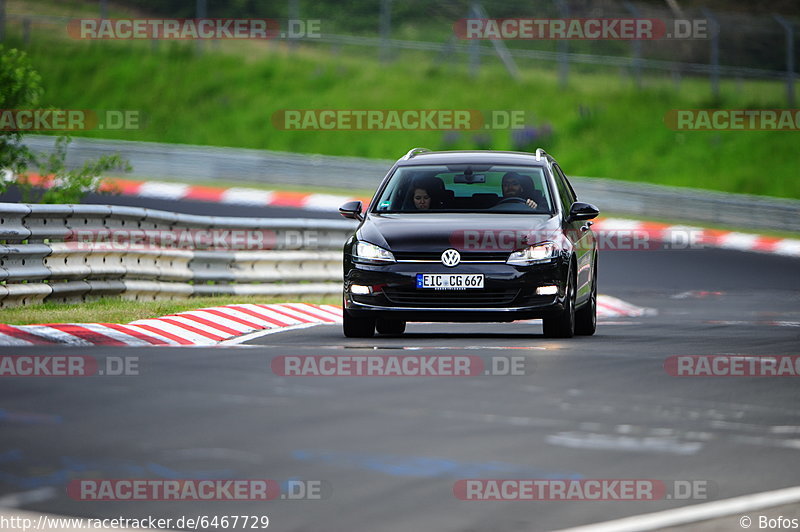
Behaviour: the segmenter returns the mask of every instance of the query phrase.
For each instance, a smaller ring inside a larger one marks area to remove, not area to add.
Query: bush
[[[11,179],[0,179],[0,194],[13,184],[19,188],[24,202],[58,203],[78,203],[85,194],[99,189],[102,175],[110,170],[130,171],[131,167],[128,161],[116,154],[85,162],[81,168],[69,170],[65,163],[68,144],[72,141],[66,135],[57,138],[54,152],[49,155],[32,153],[23,143],[23,131],[0,130],[0,171],[10,170]],[[27,109],[37,108],[42,94],[41,77],[33,68],[25,53],[15,49],[6,50],[0,45],[0,110]],[[39,184],[31,181],[27,173],[30,166],[37,166],[41,174],[48,177],[47,190],[36,188]]]

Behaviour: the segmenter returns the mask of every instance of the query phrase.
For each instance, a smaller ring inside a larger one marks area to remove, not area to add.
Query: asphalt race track
[[[92,193],[87,195],[81,203],[88,204],[109,204],[148,208],[190,214],[212,216],[265,217],[290,218],[296,217],[309,218],[315,218],[342,219],[337,211],[300,210],[289,207],[265,206],[241,204],[229,204],[183,199],[179,201],[168,199],[122,195],[113,195]],[[21,195],[12,187],[5,193],[0,195],[0,202],[21,202]]]
[[[799,380],[789,377],[672,377],[663,366],[670,355],[798,355],[800,340],[800,278],[797,260],[771,255],[707,249],[688,251],[601,251],[600,292],[655,310],[658,314],[600,323],[596,337],[565,340],[543,339],[539,322],[506,324],[411,324],[406,335],[365,340],[344,339],[338,326],[318,326],[262,336],[240,346],[208,348],[0,348],[0,355],[77,354],[94,356],[104,368],[108,357],[138,357],[139,375],[66,378],[3,378],[0,388],[0,502],[37,512],[96,517],[173,517],[207,515],[269,515],[271,531],[518,531],[559,529],[800,484],[800,439]],[[87,478],[252,479],[323,481],[323,500],[276,500],[263,502],[81,501],[66,496],[68,481]],[[269,364],[280,355],[452,355],[524,357],[526,375],[457,377],[280,377]],[[649,479],[704,482],[706,499],[639,501],[463,501],[453,496],[456,480],[471,479]],[[726,530],[740,529],[737,517],[731,516]]]

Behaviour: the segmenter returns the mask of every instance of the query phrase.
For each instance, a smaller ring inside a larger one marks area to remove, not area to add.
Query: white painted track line
[[[699,504],[663,511],[561,530],[560,532],[625,532],[658,530],[663,528],[684,525],[732,515],[744,515],[750,512],[800,501],[800,486],[742,496],[723,500]]]

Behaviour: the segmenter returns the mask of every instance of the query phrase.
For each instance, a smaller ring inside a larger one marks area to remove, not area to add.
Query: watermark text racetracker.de
[[[135,356],[107,356],[101,359],[88,355],[0,355],[0,377],[78,377],[101,376],[134,376],[139,375],[139,358]]]
[[[72,19],[67,26],[67,32],[71,38],[81,40],[101,40],[105,39],[118,40],[154,39],[171,40],[251,40],[321,38],[321,19],[288,19],[284,20],[260,18],[245,18],[241,19],[227,18],[148,18],[92,19]]]
[[[273,113],[271,120],[274,127],[279,130],[360,131],[433,130],[476,130],[481,129],[492,130],[523,129],[528,121],[528,113],[524,110],[431,109],[282,109]]]
[[[657,250],[675,250],[702,249],[706,244],[704,231],[696,228],[670,228],[654,231],[644,228],[615,228],[611,227],[594,231],[594,237],[599,250],[632,250],[636,251]],[[503,251],[512,252],[544,242],[566,242],[566,238],[558,232],[542,230],[490,229],[465,229],[451,233],[449,240],[450,245],[457,249],[465,251]],[[575,230],[575,240],[579,240],[583,233]]]
[[[129,110],[123,109],[109,110],[63,109],[0,109],[0,131],[81,131],[98,129],[103,130],[137,130],[142,128],[141,113],[137,110]]]
[[[176,249],[195,250],[264,250],[315,249],[321,240],[319,231],[311,229],[284,229],[277,231],[266,229],[233,229],[215,228],[205,229],[183,228],[165,229],[74,229],[65,239],[68,247],[80,250],[92,250],[105,249],[111,251]]]
[[[515,40],[649,40],[672,39],[706,39],[709,35],[707,19],[675,19],[667,20],[651,18],[496,18],[469,18],[459,20],[453,24],[454,35],[462,39]]]
[[[669,375],[679,377],[800,377],[800,355],[753,356],[749,355],[673,355],[664,360],[664,369]]]
[[[67,484],[67,495],[74,500],[85,501],[258,501],[285,500],[322,500],[332,497],[332,484],[328,481],[317,479],[289,479],[281,481],[272,479],[159,479],[131,478],[129,479],[74,479]]]
[[[483,357],[472,355],[369,355],[283,355],[273,358],[270,365],[274,374],[282,376],[313,377],[460,377],[483,376],[518,376],[528,374],[530,359],[522,356],[499,356]]]
[[[667,127],[676,131],[800,131],[800,109],[671,109],[664,116],[664,122]]]
[[[716,484],[710,481],[694,479],[689,480],[623,479],[602,478],[598,479],[460,479],[453,484],[453,493],[456,498],[467,501],[646,501],[669,500],[706,500],[713,497],[716,492]]]

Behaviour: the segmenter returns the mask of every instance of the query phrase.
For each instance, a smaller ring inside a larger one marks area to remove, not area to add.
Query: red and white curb
[[[366,206],[372,198],[315,193],[260,189],[244,187],[222,187],[195,185],[174,182],[129,180],[117,178],[108,178],[101,184],[100,191],[107,193],[165,200],[189,200],[229,204],[268,207],[283,207],[324,211],[336,211],[345,201],[360,200]],[[32,184],[46,188],[50,186],[53,180],[35,173],[28,173],[28,179]]]
[[[194,346],[241,343],[244,336],[259,332],[259,335],[298,329],[321,324],[334,324],[342,322],[342,310],[340,306],[300,303],[269,304],[253,304],[231,305],[199,309],[150,319],[137,320],[128,324],[92,323],[77,323],[26,325],[0,325],[0,345],[13,345],[17,346],[59,344],[82,346],[96,345],[117,346]],[[654,314],[655,310],[639,307],[610,296],[598,295],[598,318],[637,317]]]
[[[232,338],[263,330],[282,330],[320,324],[341,322],[341,308],[336,306],[301,303],[287,303],[266,305],[254,304],[230,305],[200,309],[149,319],[138,320],[125,325],[104,323],[79,323],[32,325],[0,325],[0,345],[31,345],[62,344],[83,346],[94,345],[122,346],[215,345]]]
[[[241,205],[281,207],[326,211],[336,211],[344,202],[358,200],[367,205],[371,198],[314,193],[310,193],[237,187],[227,188],[154,181],[139,181],[115,179],[104,184],[101,191],[114,191],[125,195],[168,200],[191,200]]]

